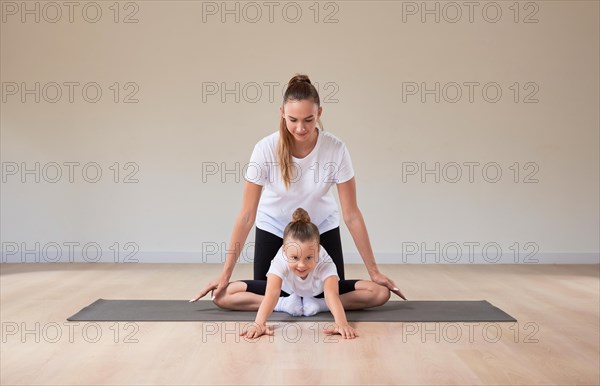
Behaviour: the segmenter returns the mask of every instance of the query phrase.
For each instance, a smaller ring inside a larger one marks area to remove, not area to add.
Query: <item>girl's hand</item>
[[[260,336],[265,335],[273,336],[274,335],[274,331],[265,325],[260,325],[256,323],[254,323],[248,327],[241,332],[240,335],[245,337],[249,339],[259,338]]]
[[[337,334],[341,335],[344,339],[354,339],[354,338],[359,336],[356,330],[347,323],[343,324],[336,324],[334,328],[324,330],[324,333],[329,335],[333,335]]]

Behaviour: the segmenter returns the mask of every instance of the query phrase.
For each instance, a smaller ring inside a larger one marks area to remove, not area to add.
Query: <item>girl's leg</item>
[[[354,284],[355,290],[341,294],[340,299],[345,310],[351,310],[367,308],[379,306],[385,304],[390,299],[391,293],[389,289],[374,282],[366,280],[359,280]]]
[[[353,310],[374,307],[382,305],[389,300],[391,293],[386,287],[377,284],[371,281],[365,280],[339,280],[339,297],[345,310]],[[310,316],[320,312],[324,312],[329,310],[324,298],[324,292],[312,298],[303,298],[304,310],[304,316]]]
[[[227,288],[219,294],[219,296],[215,298],[214,302],[218,307],[226,309],[242,311],[257,311],[265,295],[255,294],[257,293],[247,292],[247,284],[242,281],[237,281],[235,282],[230,282]]]
[[[263,301],[266,290],[266,281],[262,280],[239,280],[241,281],[231,282],[228,286],[214,301],[217,306],[225,309],[241,311],[258,311],[261,303]],[[294,294],[290,295],[281,290],[279,299],[273,311],[283,311],[295,316],[302,316],[302,301],[300,297]]]

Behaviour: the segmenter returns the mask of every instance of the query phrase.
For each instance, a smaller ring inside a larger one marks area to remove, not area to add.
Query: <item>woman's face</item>
[[[294,239],[289,239],[284,246],[284,254],[287,259],[288,265],[291,271],[296,275],[304,279],[306,278],[311,271],[315,268],[319,254],[319,244],[313,240],[314,241],[309,241],[301,242]]]
[[[322,107],[318,107],[312,100],[303,100],[299,101],[289,100],[284,106],[280,108],[281,114],[285,119],[288,131],[293,135],[294,139],[300,143],[309,143],[314,137],[317,119],[321,117]]]

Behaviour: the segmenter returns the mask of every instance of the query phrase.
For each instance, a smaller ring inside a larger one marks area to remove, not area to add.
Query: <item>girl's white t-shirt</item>
[[[317,226],[321,234],[339,226],[340,222],[340,216],[337,203],[330,188],[335,184],[346,182],[354,176],[354,172],[350,156],[345,144],[331,133],[315,128],[318,132],[317,143],[311,152],[305,157],[300,159],[292,156],[292,162],[294,166],[289,190],[286,191],[281,176],[279,164],[277,157],[277,144],[279,137],[279,131],[262,138],[255,146],[244,174],[246,180],[264,187],[258,206],[255,224],[259,228],[283,238],[283,230],[292,219],[292,215],[295,209],[301,207],[308,212],[312,222]]]
[[[279,250],[273,259],[267,274],[274,274],[282,278],[282,290],[290,294],[294,293],[302,297],[313,297],[323,292],[323,284],[325,279],[330,276],[334,276],[339,280],[335,264],[321,244],[318,260],[315,267],[304,280],[291,271],[289,267],[287,258],[283,250],[283,245]]]

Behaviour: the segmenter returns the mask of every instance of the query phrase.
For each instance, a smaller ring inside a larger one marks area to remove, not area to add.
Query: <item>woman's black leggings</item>
[[[271,233],[256,227],[254,261],[254,280],[267,280],[266,275],[270,267],[271,261],[275,256],[283,244],[283,239]],[[336,266],[338,275],[341,280],[345,280],[342,247],[339,226],[320,235],[320,244],[324,247]]]

